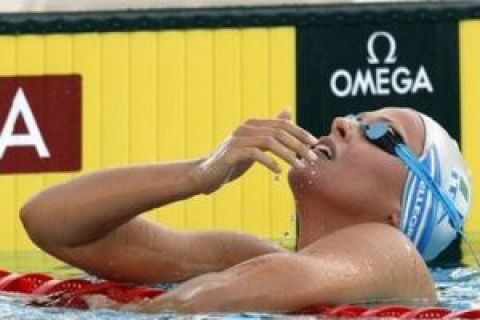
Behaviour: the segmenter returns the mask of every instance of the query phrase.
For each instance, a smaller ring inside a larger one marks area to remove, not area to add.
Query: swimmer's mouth
[[[326,136],[324,136],[319,139],[318,143],[309,149],[316,153],[319,157],[320,158],[327,160],[334,160],[336,154],[335,145],[330,137]],[[297,158],[297,159],[302,160],[302,158],[298,153],[296,154]]]
[[[321,139],[319,143],[316,145],[311,147],[311,150],[317,154],[320,157],[327,160],[333,160],[334,158],[334,146],[331,140],[327,139]],[[296,155],[298,159],[303,159],[298,154]]]
[[[334,160],[336,157],[336,146],[334,142],[330,136],[323,136],[319,138],[318,142],[312,149],[316,154],[327,160]]]
[[[327,146],[322,144],[320,144],[316,146],[311,149],[318,155],[322,154],[323,155],[329,160],[332,160],[333,158],[333,153],[331,149]]]

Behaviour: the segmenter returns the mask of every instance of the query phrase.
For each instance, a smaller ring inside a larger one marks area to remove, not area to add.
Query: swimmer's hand
[[[273,119],[250,119],[246,121],[236,129],[220,145],[213,153],[200,162],[195,173],[195,179],[203,193],[208,194],[218,189],[224,184],[234,180],[242,175],[251,167],[253,163],[258,162],[277,174],[281,172],[281,168],[275,159],[266,153],[267,151],[277,156],[293,166],[303,168],[304,164],[296,158],[296,154],[308,160],[316,160],[316,154],[309,150],[311,146],[317,143],[317,139],[305,130],[295,125],[291,120],[291,115],[289,111],[282,111]]]

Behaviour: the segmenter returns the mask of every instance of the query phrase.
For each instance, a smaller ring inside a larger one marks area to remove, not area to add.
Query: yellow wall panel
[[[156,160],[156,145],[157,93],[156,81],[157,73],[156,63],[157,59],[156,37],[155,33],[135,33],[130,36],[130,61],[129,65],[130,75],[130,86],[129,117],[131,122],[129,127],[130,139],[129,162],[151,162]]]
[[[214,141],[216,145],[228,137],[231,131],[241,123],[241,109],[242,105],[241,88],[241,33],[235,30],[222,30],[214,33],[214,86],[213,90],[214,94],[214,110],[213,121],[215,130],[214,135]],[[228,229],[239,230],[242,226],[242,186],[239,179],[223,188],[213,195],[214,201],[215,228],[220,229]],[[232,206],[232,202],[239,205]]]
[[[129,162],[133,163],[152,162],[156,161],[156,150],[157,146],[156,135],[157,120],[156,89],[156,79],[157,71],[156,62],[157,58],[156,43],[156,37],[155,33],[150,33],[142,32],[130,34],[130,48],[129,61],[130,83],[129,119],[130,123],[129,128]],[[150,217],[156,216],[153,210],[146,215]]]
[[[1,211],[5,212],[0,237],[0,250],[30,250],[34,247],[27,238],[18,219],[18,208],[31,196],[45,187],[94,170],[133,163],[197,158],[207,155],[229,135],[232,130],[248,118],[272,116],[287,106],[294,112],[295,91],[294,30],[290,28],[257,28],[245,29],[202,30],[92,34],[7,37],[0,37],[0,75],[80,74],[82,79],[82,171],[73,173],[0,175],[0,189],[2,196]],[[201,196],[152,211],[149,216],[161,223],[184,229],[196,229],[211,228],[249,231],[285,244],[284,238],[293,239],[294,226],[292,222],[293,204],[286,180],[286,167],[278,182],[266,168],[255,165],[245,177],[226,186],[212,196]]]
[[[189,158],[195,158],[203,156],[212,150],[213,144],[213,133],[214,129],[212,120],[213,108],[213,31],[204,30],[186,31],[185,45],[186,89],[186,111],[185,115],[186,147],[186,156]],[[203,196],[197,196],[186,203],[187,210],[186,215],[186,228],[193,229],[211,228],[213,225],[213,204],[211,198]]]
[[[74,55],[73,68],[75,73],[81,74],[82,78],[82,149],[83,153],[82,164],[84,172],[88,172],[98,168],[102,167],[102,110],[101,106],[102,100],[101,83],[102,79],[101,66],[101,36],[97,34],[86,34],[73,37],[73,57]]]
[[[101,95],[102,99],[99,108],[101,108],[102,130],[101,138],[102,144],[101,153],[103,166],[118,166],[128,164],[130,146],[129,133],[129,129],[130,121],[129,117],[130,107],[130,67],[129,62],[130,52],[130,45],[128,33],[109,33],[102,36],[101,47]]]
[[[0,250],[12,250],[16,247],[15,234],[17,233],[16,229],[20,226],[16,223],[18,214],[17,213],[18,208],[16,198],[16,179],[14,176],[4,175],[0,175],[0,194],[1,196],[0,213],[3,217],[0,226]],[[0,63],[0,75],[5,76],[16,74],[16,37],[3,37],[0,41]]]
[[[247,29],[242,34],[242,118],[261,118],[270,116],[270,89],[269,85],[270,69],[270,44],[269,31],[265,29]],[[271,230],[270,212],[271,196],[268,191],[274,179],[274,175],[259,164],[255,164],[243,181],[243,190],[244,194],[243,203],[243,225],[246,229],[258,234],[269,235]]]
[[[157,49],[158,55],[157,62],[157,107],[158,111],[157,116],[157,158],[166,161],[180,159],[184,159],[186,155],[185,144],[185,103],[186,99],[185,88],[185,33],[177,31],[162,32],[157,34]],[[185,228],[185,202],[177,202],[164,207],[157,211],[157,218],[162,222],[167,224]]]
[[[480,204],[478,200],[480,193],[479,189],[480,183],[480,151],[478,141],[480,134],[480,97],[480,21],[471,20],[473,21],[464,21],[460,23],[460,45],[461,97],[461,131],[462,149],[467,161],[470,166],[472,172],[473,192],[472,196],[473,202],[468,223],[466,227],[467,233],[476,232],[480,232],[480,217],[478,213],[480,209]]]

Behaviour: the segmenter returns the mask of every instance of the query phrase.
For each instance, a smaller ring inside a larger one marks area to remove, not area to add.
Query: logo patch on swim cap
[[[465,180],[466,179],[461,178],[460,180],[459,189],[462,194],[464,197],[465,201],[469,202],[470,197],[469,192],[468,186]]]
[[[448,183],[448,192],[460,212],[465,212],[468,208],[470,201],[470,193],[468,184],[466,178],[462,174],[460,170],[455,168],[451,170],[450,179]]]

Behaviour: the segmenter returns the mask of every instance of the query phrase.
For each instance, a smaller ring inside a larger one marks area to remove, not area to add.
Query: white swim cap
[[[444,204],[425,182],[410,170],[403,190],[401,226],[401,230],[416,246],[418,250],[426,261],[432,260],[456,238],[457,230],[451,220]],[[462,226],[469,212],[471,201],[471,188],[468,169],[456,141],[435,121],[426,115],[419,113],[425,127],[425,142],[422,154],[420,155],[419,160],[424,166],[434,181],[448,198],[451,199],[459,215]]]

